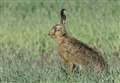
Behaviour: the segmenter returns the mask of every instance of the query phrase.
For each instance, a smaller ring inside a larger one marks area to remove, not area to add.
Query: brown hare
[[[80,41],[75,38],[70,36],[67,32],[65,26],[66,17],[64,13],[65,9],[62,9],[60,13],[61,15],[61,17],[60,24],[57,24],[53,26],[49,33],[50,38],[51,37],[59,44],[58,49],[59,54],[62,59],[63,59],[64,63],[68,64],[70,69],[71,72],[72,70],[72,73],[75,69],[77,64],[83,66],[87,67],[88,65],[94,70],[98,72],[103,70],[105,66],[105,62],[102,56],[96,51],[92,48]]]

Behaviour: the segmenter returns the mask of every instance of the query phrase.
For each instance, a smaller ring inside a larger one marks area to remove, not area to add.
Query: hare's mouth
[[[55,35],[50,33],[47,34],[52,38],[55,38]]]

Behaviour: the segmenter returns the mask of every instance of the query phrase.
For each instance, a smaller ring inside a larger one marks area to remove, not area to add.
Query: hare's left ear
[[[63,24],[65,24],[66,20],[66,14],[65,16],[64,11],[67,9],[61,9],[60,13],[61,17],[60,23]]]

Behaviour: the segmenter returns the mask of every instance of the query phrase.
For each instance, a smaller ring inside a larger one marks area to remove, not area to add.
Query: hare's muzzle
[[[54,34],[50,32],[49,31],[48,35],[53,38]]]
[[[52,33],[50,32],[47,34],[50,36],[52,36]]]
[[[50,36],[50,33],[47,34]]]
[[[55,35],[55,32],[53,28],[51,31],[49,31],[48,35],[52,37],[53,36]]]

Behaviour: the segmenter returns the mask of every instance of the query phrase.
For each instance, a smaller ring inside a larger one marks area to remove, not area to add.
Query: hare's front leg
[[[69,65],[69,70],[70,72],[74,72],[76,67],[76,65],[72,63],[67,64]]]

